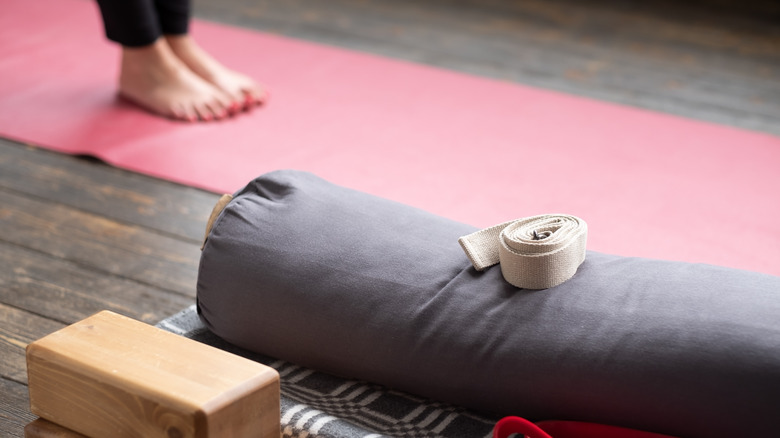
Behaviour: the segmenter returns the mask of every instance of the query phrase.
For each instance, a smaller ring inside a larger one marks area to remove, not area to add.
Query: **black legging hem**
[[[97,0],[103,20],[106,36],[110,40],[127,47],[140,47],[154,43],[161,35],[183,35],[188,33],[191,10],[190,0]]]

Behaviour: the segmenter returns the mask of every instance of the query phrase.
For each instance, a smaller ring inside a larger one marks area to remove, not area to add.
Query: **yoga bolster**
[[[522,416],[537,420],[573,420],[595,422],[684,437],[772,436],[780,430],[780,277],[706,265],[613,256],[590,251],[574,277],[559,286],[539,291],[518,289],[505,282],[498,266],[477,273],[456,240],[477,229],[404,205],[341,187],[304,172],[278,171],[257,178],[238,193],[217,218],[203,249],[198,282],[198,310],[205,324],[220,337],[242,347],[344,377],[360,379],[487,413]],[[518,217],[526,215],[518,198]]]

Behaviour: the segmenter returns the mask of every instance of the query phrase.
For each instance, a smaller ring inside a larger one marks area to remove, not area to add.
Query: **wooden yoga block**
[[[27,348],[27,364],[31,411],[40,417],[89,437],[157,437],[174,438],[197,437],[280,437],[279,375],[272,368],[108,311],[104,311],[33,342]]]

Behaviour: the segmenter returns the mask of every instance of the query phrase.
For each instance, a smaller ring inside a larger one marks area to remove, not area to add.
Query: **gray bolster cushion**
[[[203,248],[197,287],[198,311],[211,331],[235,345],[339,376],[378,383],[399,390],[493,414],[523,416],[533,420],[579,420],[627,427],[682,437],[772,436],[780,432],[780,277],[707,265],[612,256],[589,251],[573,279],[548,290],[521,290],[504,282],[498,265],[480,273],[473,269],[456,240],[477,229],[404,205],[338,186],[304,172],[278,171],[257,178],[238,193],[218,217]]]

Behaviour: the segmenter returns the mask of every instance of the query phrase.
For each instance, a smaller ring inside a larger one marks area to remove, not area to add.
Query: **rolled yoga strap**
[[[579,267],[585,259],[587,234],[587,224],[581,219],[570,215],[548,214],[529,217],[507,222],[461,237],[458,241],[476,270],[481,271],[499,262],[504,280],[517,287],[531,289],[544,289],[556,286],[573,277]]]

